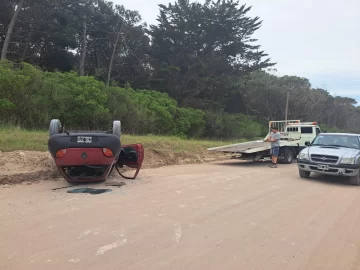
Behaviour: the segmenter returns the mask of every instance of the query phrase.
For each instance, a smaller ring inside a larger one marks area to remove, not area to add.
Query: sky
[[[253,7],[249,13],[253,17],[258,16],[262,21],[262,27],[256,32],[254,36],[273,62],[278,63],[273,67],[277,69],[276,76],[293,75],[308,78],[313,87],[320,87],[326,89],[333,95],[351,97],[357,100],[360,106],[360,0],[307,0],[241,0],[240,2]],[[156,18],[159,14],[158,4],[167,4],[175,0],[112,0],[116,4],[122,4],[128,9],[137,10],[147,24],[157,24]],[[199,3],[205,0],[198,0]]]

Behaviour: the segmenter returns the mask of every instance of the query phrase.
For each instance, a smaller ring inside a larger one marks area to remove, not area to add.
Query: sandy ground
[[[110,187],[105,185],[123,181],[116,177],[102,184],[87,187],[110,188],[112,192],[95,195],[66,193],[73,188],[51,190],[68,185],[65,181],[44,181],[31,185],[0,186],[0,269],[163,269],[194,269],[198,270],[241,269],[315,269],[334,269],[339,270],[360,269],[360,197],[359,188],[348,184],[346,179],[313,176],[310,180],[299,179],[295,165],[280,165],[278,169],[267,168],[267,164],[233,162],[195,165],[185,165],[143,170],[136,181],[125,181],[122,187]]]
[[[61,176],[57,169],[49,152],[33,151],[20,151],[6,152],[0,152],[0,185],[7,184],[17,184],[27,182],[34,183],[34,181],[47,180],[51,180]],[[210,153],[205,150],[199,153],[195,152],[183,152],[175,153],[172,151],[158,151],[146,149],[145,152],[145,156],[142,168],[157,168],[171,165],[194,164],[206,163],[211,161],[220,160],[225,160],[229,158],[229,156],[222,153]]]

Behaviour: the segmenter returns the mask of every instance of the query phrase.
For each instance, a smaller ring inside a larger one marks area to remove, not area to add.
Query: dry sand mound
[[[61,176],[57,169],[49,152],[31,151],[16,151],[12,152],[4,152],[0,153],[0,184],[16,184],[24,182],[36,182],[40,180],[47,180],[60,178]],[[165,151],[145,150],[145,156],[143,168],[153,168],[170,165],[201,163],[217,160],[226,159],[226,156],[217,154],[216,155],[205,152],[201,153],[176,153]]]
[[[48,152],[30,151],[15,151],[13,152],[5,152],[1,153],[0,158],[0,184],[13,184],[20,183],[26,181],[35,181],[56,178],[61,177],[57,170],[52,159],[50,154]]]

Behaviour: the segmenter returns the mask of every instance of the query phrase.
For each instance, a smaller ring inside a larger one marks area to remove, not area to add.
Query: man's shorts
[[[274,156],[278,157],[279,155],[279,153],[280,147],[275,147],[273,148],[272,148],[270,152],[272,156]]]

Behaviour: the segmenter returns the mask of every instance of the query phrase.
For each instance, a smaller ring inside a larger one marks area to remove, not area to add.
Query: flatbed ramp
[[[206,149],[209,151],[216,151],[228,153],[254,153],[259,151],[270,150],[271,146],[269,142],[265,142],[262,140],[259,140],[255,141],[251,141],[242,143],[223,146],[211,148]],[[299,142],[299,140],[295,140],[289,141],[285,140],[281,140],[280,145],[281,147],[286,146],[297,146]]]
[[[258,141],[252,141],[236,144],[211,148],[207,149],[210,151],[217,151],[231,153],[236,153],[247,152],[255,150],[257,150],[253,152],[255,152],[260,148],[263,150],[270,149],[271,147],[269,142],[265,142],[261,140],[256,140]]]

